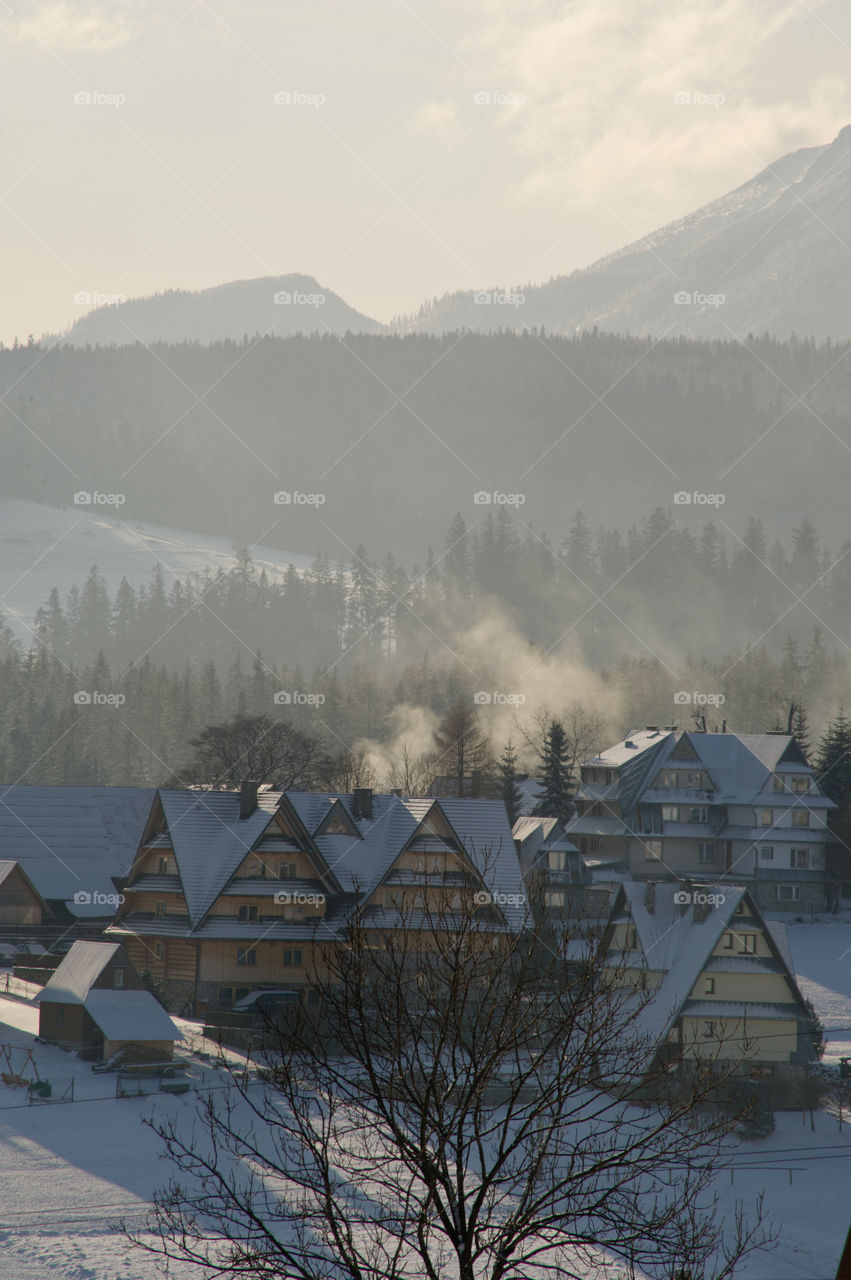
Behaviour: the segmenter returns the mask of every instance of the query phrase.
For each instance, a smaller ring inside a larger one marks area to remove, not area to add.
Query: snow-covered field
[[[65,593],[74,583],[82,585],[93,563],[97,565],[113,594],[124,576],[135,586],[149,582],[157,563],[162,568],[168,589],[176,576],[184,578],[196,572],[226,570],[234,566],[237,550],[228,538],[204,535],[132,520],[122,520],[115,507],[83,505],[59,509],[23,500],[1,499],[0,504],[0,612],[23,643],[31,641],[30,625],[38,608],[44,604],[51,589],[57,586],[64,603]],[[259,545],[249,549],[259,571],[264,568],[272,581],[282,578],[291,562],[301,572],[309,567],[313,558]]]
[[[27,1105],[20,1091],[0,1084],[0,1277],[16,1280],[154,1280],[158,1273],[151,1257],[131,1251],[114,1229],[118,1218],[141,1225],[150,1195],[168,1179],[169,1165],[161,1158],[158,1140],[141,1122],[154,1108],[191,1118],[196,1096],[115,1099],[115,1077],[91,1073],[90,1067],[60,1050],[32,1043],[37,1025],[37,1011],[18,1000],[0,997],[0,1041],[33,1046],[40,1075],[50,1080],[58,1097],[74,1080],[75,1102]],[[730,1145],[727,1169],[718,1177],[716,1189],[725,1215],[731,1216],[739,1199],[749,1208],[763,1189],[774,1226],[783,1229],[776,1249],[750,1258],[737,1274],[743,1280],[831,1280],[851,1218],[845,1162],[851,1158],[851,1126],[819,1111],[813,1132],[800,1113],[778,1113],[775,1132],[767,1139]],[[813,1000],[828,1030],[828,1062],[851,1045],[851,924],[827,922],[789,925],[789,936],[802,988]],[[223,1084],[223,1076],[199,1061],[190,1069],[201,1088]],[[199,1043],[194,1024],[178,1021],[193,1048]],[[174,1271],[178,1280],[198,1273]]]

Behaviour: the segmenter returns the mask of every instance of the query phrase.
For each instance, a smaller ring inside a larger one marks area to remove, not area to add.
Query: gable
[[[314,837],[326,835],[346,835],[358,839],[362,838],[356,825],[339,799],[335,798],[332,802],[328,812],[313,833]]]
[[[694,763],[700,763],[700,758],[690,740],[688,733],[684,732],[668,755],[668,760],[686,761]]]

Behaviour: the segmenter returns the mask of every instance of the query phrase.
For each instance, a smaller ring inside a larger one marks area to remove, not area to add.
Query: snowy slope
[[[28,644],[33,617],[55,585],[63,598],[73,584],[81,585],[94,562],[104,576],[112,594],[124,576],[134,585],[148,583],[158,563],[164,572],[167,591],[176,576],[181,578],[206,570],[230,569],[236,562],[236,549],[229,539],[117,518],[113,507],[106,514],[91,505],[58,509],[23,500],[1,499],[0,504],[0,612],[19,638]],[[271,579],[280,580],[290,563],[302,572],[309,567],[312,558],[262,546],[249,548],[258,570],[265,569]]]

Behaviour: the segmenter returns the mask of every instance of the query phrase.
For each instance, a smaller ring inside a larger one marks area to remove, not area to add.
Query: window
[[[662,841],[648,841],[644,843],[645,859],[652,860],[660,860],[662,857]]]
[[[809,826],[810,815],[808,810],[795,810],[792,814],[792,825],[795,827],[805,827]]]
[[[667,788],[676,788],[677,784],[677,777],[676,773],[666,772],[661,775],[661,786]]]
[[[250,949],[239,948],[237,951],[237,965],[242,966],[252,966],[256,965],[256,950],[252,948]]]
[[[602,846],[602,841],[600,837],[596,836],[592,836],[590,839],[590,852],[598,852]]]
[[[711,1038],[715,1036],[715,1021],[705,1021],[703,1034],[704,1038]]]
[[[716,861],[716,847],[714,842],[698,843],[698,860],[703,863]]]
[[[774,792],[782,792],[784,789],[784,781],[782,777],[775,774],[773,778],[773,788]]]
[[[391,889],[386,892],[385,897],[385,905],[387,909],[396,910],[402,910],[404,906],[404,892],[400,889]]]
[[[793,792],[800,794],[808,792],[810,780],[808,776],[796,776],[792,778],[792,788]]]
[[[302,964],[302,949],[284,949],[283,954],[283,965],[286,967],[300,967]]]
[[[769,809],[765,809],[761,811],[761,825],[766,826],[773,826],[773,811]]]
[[[161,856],[158,861],[158,866],[159,874],[167,874],[169,870],[169,860],[167,856]]]
[[[599,817],[603,817],[603,807],[601,803],[597,802],[591,806],[590,812],[591,816]]]
[[[689,811],[689,823],[695,823],[704,824],[708,822],[708,809],[705,807],[692,807]]]
[[[715,994],[715,979],[712,977],[705,977],[705,983],[704,994]]]
[[[743,952],[749,954],[756,954],[756,934],[741,934],[742,948]]]
[[[117,967],[113,969],[113,988],[123,988],[125,985],[125,969],[122,967]]]
[[[674,806],[662,805],[662,820],[665,822],[679,822],[679,806]]]
[[[774,846],[759,846],[759,857],[761,861],[774,861]]]
[[[231,1004],[233,1000],[233,987],[219,987],[217,993],[217,1004],[221,1006]]]
[[[239,906],[238,911],[238,919],[243,922],[248,921],[257,921],[257,905],[252,905],[244,904]]]
[[[166,951],[164,942],[159,941],[155,943],[155,959],[159,962],[164,962]]]
[[[791,848],[791,866],[794,868],[806,869],[809,865],[809,850],[806,848]]]
[[[255,860],[250,863],[249,866],[248,874],[250,878],[265,878],[266,868],[264,862]]]
[[[612,783],[613,777],[612,770],[608,768],[605,772],[605,784],[608,785]]]
[[[777,899],[780,901],[796,901],[800,900],[801,894],[801,887],[798,885],[792,885],[782,884],[777,886]]]
[[[166,914],[166,901],[157,901],[155,906],[156,918],[163,918]]]
[[[57,1008],[57,1012],[56,1023],[59,1028],[64,1027],[64,1009],[61,1004]]]
[[[734,935],[730,932],[725,933],[724,949],[730,950],[734,949]]]
[[[548,866],[551,871],[564,871],[566,868],[566,851],[562,850],[554,850],[550,849],[548,853]]]
[[[545,893],[545,905],[549,908],[563,908],[565,904],[565,896],[564,892],[558,891],[549,891]]]
[[[297,864],[293,862],[281,862],[279,868],[279,879],[297,879]]]

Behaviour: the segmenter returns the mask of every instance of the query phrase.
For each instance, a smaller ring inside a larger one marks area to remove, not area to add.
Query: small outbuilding
[[[34,1001],[39,1005],[39,1036],[69,1049],[99,1051],[105,1058],[127,1045],[137,1049],[140,1057],[172,1058],[175,1041],[183,1037],[157,999],[144,987],[122,944],[77,940]]]
[[[0,925],[40,925],[50,913],[44,900],[23,869],[16,860],[0,860]]]

